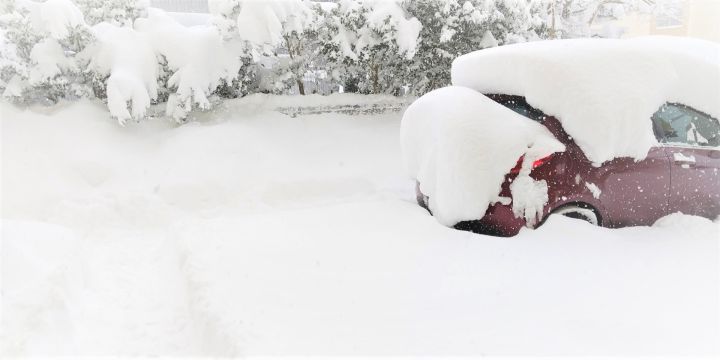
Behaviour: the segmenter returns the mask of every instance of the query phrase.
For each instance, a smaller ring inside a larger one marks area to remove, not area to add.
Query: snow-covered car
[[[705,41],[662,37],[629,40],[561,40],[512,45],[479,51],[462,56],[454,61],[452,71],[453,86],[431,92],[420,98],[405,111],[402,126],[402,146],[408,171],[417,181],[417,201],[445,225],[494,235],[513,236],[522,228],[539,226],[549,215],[555,213],[586,220],[594,224],[609,227],[650,225],[663,216],[676,212],[716,219],[720,214],[720,71],[720,46]]]

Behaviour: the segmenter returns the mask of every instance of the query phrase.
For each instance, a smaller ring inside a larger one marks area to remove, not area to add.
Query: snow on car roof
[[[617,157],[645,158],[650,148],[658,143],[652,132],[651,116],[666,102],[682,103],[715,117],[720,118],[720,45],[702,40],[672,37],[645,37],[625,40],[611,39],[584,39],[543,41],[509,45],[477,51],[458,57],[452,65],[452,85],[469,87],[485,94],[496,93],[524,96],[529,104],[558,119],[593,163],[599,164]]]

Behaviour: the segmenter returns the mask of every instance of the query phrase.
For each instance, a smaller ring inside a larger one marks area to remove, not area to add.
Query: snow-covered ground
[[[469,355],[720,355],[720,252],[718,224],[701,218],[673,214],[650,228],[605,229],[567,218],[553,217],[539,230],[526,230],[513,238],[496,238],[452,230],[443,226],[414,203],[414,182],[404,178],[400,155],[399,131],[401,112],[339,114],[327,112],[292,117],[273,110],[301,106],[296,99],[256,96],[227,103],[181,127],[160,119],[119,127],[102,105],[88,102],[22,110],[0,103],[2,138],[2,281],[0,355]],[[316,109],[364,99],[350,96],[325,99],[304,97]],[[368,100],[383,105],[382,97]]]

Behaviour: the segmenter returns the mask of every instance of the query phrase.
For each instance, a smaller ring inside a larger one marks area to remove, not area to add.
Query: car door
[[[602,191],[598,197],[605,209],[605,217],[602,224],[611,227],[616,227],[646,225],[651,225],[659,218],[668,213],[670,184],[670,163],[663,148],[659,146],[650,149],[645,159],[639,161],[626,157],[617,158],[593,169],[587,178],[580,179],[581,183],[585,181],[598,186]]]
[[[717,119],[685,105],[672,103],[664,104],[653,117],[658,132],[662,133],[662,142],[665,150],[671,161],[671,187],[669,208],[670,212],[681,212],[686,214],[702,216],[713,219],[720,215],[720,124]]]

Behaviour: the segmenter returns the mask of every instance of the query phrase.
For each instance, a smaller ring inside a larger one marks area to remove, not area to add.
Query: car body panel
[[[679,212],[711,218],[717,217],[720,213],[720,148],[671,145],[665,145],[666,154],[671,160],[671,171],[670,212]]]
[[[646,225],[651,225],[659,218],[668,214],[670,186],[670,163],[665,151],[662,147],[652,147],[648,153],[647,157],[640,161],[625,157],[612,160],[592,170],[590,176],[582,181],[591,182],[603,191],[600,195],[604,206],[604,225],[610,227],[616,227]]]

